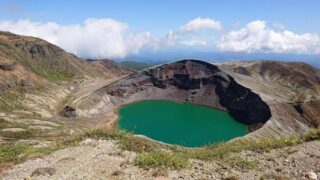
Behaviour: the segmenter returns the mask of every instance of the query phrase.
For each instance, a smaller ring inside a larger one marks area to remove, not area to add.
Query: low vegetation
[[[33,73],[34,72],[38,75],[44,77],[49,80],[55,81],[68,80],[72,80],[70,79],[74,76],[72,73],[61,71],[60,73],[59,70],[56,70],[47,68],[45,69],[33,69]]]
[[[154,150],[160,149],[162,145],[144,138],[134,136],[133,134],[123,131],[117,129],[113,130],[101,129],[93,129],[95,130],[90,130],[76,136],[76,137],[66,141],[65,143],[70,143],[72,144],[80,141],[86,138],[91,138],[98,139],[102,138],[107,139],[115,139],[119,141],[119,144],[122,149],[130,151],[139,152],[137,153],[156,151]]]
[[[167,169],[178,169],[187,168],[189,159],[195,159],[207,161],[221,161],[227,163],[233,167],[245,169],[255,169],[257,162],[247,160],[234,155],[243,151],[252,151],[260,153],[266,152],[275,149],[294,145],[315,140],[320,140],[320,130],[312,130],[304,135],[298,136],[284,137],[280,139],[269,139],[247,140],[239,140],[226,143],[221,143],[212,145],[202,148],[185,148],[177,146],[172,146],[160,144],[142,137],[133,136],[133,134],[116,129],[115,130],[101,129],[95,129],[84,132],[66,140],[61,141],[50,147],[42,148],[35,148],[31,146],[27,146],[10,144],[0,145],[0,168],[6,167],[6,165],[18,163],[31,157],[47,155],[56,150],[67,147],[76,145],[80,142],[87,138],[100,139],[110,139],[117,140],[120,147],[124,150],[133,151],[137,153],[135,164],[145,169],[155,168],[164,170]]]
[[[43,156],[47,155],[55,151],[60,148],[58,146],[54,146],[42,148],[35,148],[29,145],[18,145],[11,143],[7,144],[1,144],[0,149],[0,169],[8,167],[14,164],[22,162],[27,159],[29,158]]]
[[[27,129],[25,125],[19,124],[10,123],[10,122],[3,120],[5,119],[0,118],[0,136],[11,139],[29,139],[27,138],[33,137],[34,134],[29,130],[24,130]],[[21,131],[2,131],[5,129],[9,129],[7,128],[12,128],[21,129]]]
[[[178,156],[173,153],[166,152],[162,151],[151,151],[153,152],[139,154],[136,158],[135,163],[139,166],[145,169],[158,168],[181,169],[187,167],[188,161],[188,159],[179,155]]]
[[[195,159],[209,161],[215,160],[228,162],[229,164],[247,169],[252,169],[256,167],[256,162],[251,161],[238,157],[231,156],[232,154],[239,153],[243,151],[266,152],[273,149],[285,147],[303,143],[306,142],[316,140],[320,140],[320,130],[312,130],[304,135],[285,137],[278,139],[269,139],[269,138],[253,140],[239,140],[227,143],[220,143],[201,148],[184,148],[177,146],[170,146],[157,143],[141,137],[137,137],[130,133],[119,130],[94,129],[86,132],[78,136],[77,141],[87,138],[95,138],[114,139],[118,140],[120,147],[125,150],[134,151],[138,153],[136,160],[136,164],[143,168],[154,168],[156,167],[161,168],[178,169],[185,168],[189,159]]]
[[[0,145],[0,164],[7,163],[12,162],[10,163],[15,163],[19,161],[20,160],[19,156],[28,148],[26,146],[22,146],[10,144]]]
[[[21,103],[18,101],[21,100],[24,98],[23,91],[22,89],[10,89],[10,91],[0,92],[0,110],[6,112],[11,111],[15,109],[18,109],[22,107]]]
[[[11,127],[11,123],[10,123],[6,121],[1,118],[0,119],[0,130],[6,128]]]
[[[33,137],[33,133],[29,130],[25,130],[27,131],[9,132],[0,132],[0,136],[2,136],[6,138],[15,139],[17,140],[22,139],[28,139],[32,137]]]

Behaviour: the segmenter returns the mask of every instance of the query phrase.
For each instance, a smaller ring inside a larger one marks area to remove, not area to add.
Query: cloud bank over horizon
[[[296,34],[290,31],[286,30],[281,31],[277,32],[268,27],[266,22],[261,20],[257,20],[249,23],[244,27],[238,30],[229,32],[221,38],[217,45],[218,48],[223,51],[252,53],[253,52],[280,53],[286,53],[309,54],[320,54],[320,36],[316,34],[312,33]]]
[[[4,30],[23,35],[38,37],[48,41],[49,42],[59,46],[68,51],[82,57],[92,57],[101,58],[105,57],[112,58],[122,58],[130,54],[137,54],[141,48],[149,42],[150,38],[150,33],[146,32],[134,33],[129,30],[129,26],[128,24],[111,19],[95,19],[91,18],[86,20],[81,24],[62,25],[54,22],[41,23],[43,22],[36,22],[28,20],[20,20],[15,22],[9,21],[0,21],[0,30]]]
[[[211,48],[213,52],[217,51],[221,52],[266,53],[319,54],[320,54],[320,35],[313,33],[306,33],[298,34],[285,29],[284,27],[277,31],[267,26],[267,22],[262,20],[257,20],[250,22],[240,29],[228,31],[223,26],[221,22],[210,18],[204,18],[198,17],[187,22],[176,29],[170,30],[162,37],[155,37],[148,31],[134,32],[127,23],[108,18],[94,19],[96,18],[89,18],[78,24],[61,24],[54,22],[38,22],[25,19],[14,21],[0,21],[0,30],[5,31],[9,31],[17,34],[38,37],[61,47],[67,51],[75,54],[81,57],[102,58],[124,58],[130,55],[136,55],[144,48],[156,51],[160,48],[173,48],[176,46],[201,47]],[[218,37],[216,40],[210,37],[214,35]]]

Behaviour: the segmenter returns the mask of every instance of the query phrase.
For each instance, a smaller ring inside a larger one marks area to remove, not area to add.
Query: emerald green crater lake
[[[247,126],[235,120],[226,112],[204,106],[187,103],[182,103],[171,101],[165,101],[154,100],[150,101],[141,101],[132,103],[124,106],[117,111],[120,117],[118,124],[119,128],[133,133],[139,135],[143,135],[154,140],[160,141],[165,143],[190,147],[198,147],[219,142],[227,141],[236,137],[242,136],[248,133]]]

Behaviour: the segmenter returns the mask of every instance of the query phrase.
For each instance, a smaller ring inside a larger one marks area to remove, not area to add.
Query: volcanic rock
[[[69,117],[76,117],[76,109],[72,107],[68,106],[65,107],[63,112],[64,116]]]
[[[0,70],[9,71],[13,71],[15,69],[16,63],[11,64],[3,63],[5,64],[0,64]]]
[[[161,65],[129,76],[100,90],[101,95],[106,93],[111,96],[111,99],[116,105],[141,100],[159,99],[185,101],[221,109],[228,111],[235,119],[245,124],[250,125],[260,123],[264,123],[272,116],[268,106],[258,95],[247,88],[238,84],[233,78],[221,70],[216,66],[202,61],[194,60],[183,60],[174,63]]]

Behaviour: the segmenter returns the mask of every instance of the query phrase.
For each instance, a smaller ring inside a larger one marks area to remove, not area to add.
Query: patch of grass
[[[160,145],[157,144],[147,139],[141,138],[139,137],[135,137],[131,135],[130,135],[125,138],[121,139],[120,138],[119,144],[120,142],[120,147],[127,150],[137,152],[150,152],[160,148]]]
[[[153,152],[139,154],[136,158],[135,161],[136,165],[137,165],[145,169],[156,168],[175,169],[181,169],[187,167],[188,161],[188,159],[184,157],[175,155],[168,152],[158,151],[151,151]]]
[[[11,123],[8,122],[0,118],[0,131],[2,129],[11,127]]]
[[[307,141],[320,140],[320,129],[315,129],[311,130],[307,133],[302,136],[303,141]]]
[[[50,154],[55,151],[59,150],[59,149],[63,148],[63,146],[53,145],[51,146],[50,146],[42,148],[36,148],[29,146],[28,147],[23,153],[25,157],[29,158],[43,156]]]
[[[139,137],[135,137],[132,133],[130,133],[117,129],[112,130],[108,129],[93,129],[95,130],[90,130],[83,133],[79,135],[74,139],[68,142],[75,142],[88,138],[101,139],[99,138],[106,139],[114,139],[119,141],[119,144],[122,149],[141,153],[142,152],[150,152],[160,148],[160,145],[157,143],[144,138]]]
[[[130,133],[117,129],[113,130],[107,129],[94,129],[81,133],[66,140],[58,141],[55,145],[44,148],[37,148],[27,145],[3,144],[0,147],[0,169],[23,161],[29,158],[47,155],[59,149],[76,145],[83,140],[87,138],[100,139],[113,139],[118,141],[120,147],[124,150],[137,152],[138,154],[135,160],[135,164],[145,169],[156,168],[161,170],[170,169],[181,169],[187,167],[189,159],[195,159],[207,161],[217,160],[228,164],[235,168],[248,169],[255,169],[257,162],[251,161],[232,155],[244,151],[252,151],[261,153],[275,149],[294,145],[315,140],[320,140],[320,130],[318,129],[313,130],[303,135],[299,136],[285,137],[277,139],[240,140],[227,143],[221,143],[212,145],[202,148],[193,149],[174,146],[169,146],[160,144],[141,137],[137,137]],[[7,127],[6,122],[0,120],[0,126]],[[14,138],[22,138],[16,136]]]
[[[24,153],[24,151],[28,148],[25,146],[10,144],[2,144],[0,147],[0,164],[7,162],[14,163],[19,162],[20,158],[20,155]]]
[[[27,126],[20,124],[11,123],[0,118],[0,137],[1,136],[8,138],[17,139],[29,139],[29,138],[34,136],[34,134],[29,130],[18,132],[3,132],[1,131],[2,129],[11,128],[21,128],[26,129],[27,127]]]
[[[47,79],[52,81],[67,80],[71,80],[71,78],[75,75],[70,72],[57,69],[59,68],[53,69],[52,68],[54,67],[47,67],[39,69],[32,67],[32,71],[38,75],[47,78]]]
[[[1,92],[0,95],[0,110],[6,112],[12,111],[13,110],[22,108],[22,105],[20,101],[21,100],[24,98],[24,94],[23,96],[24,91],[21,89],[10,89],[9,91]]]
[[[26,131],[16,132],[0,132],[0,135],[8,138],[19,139],[28,139],[32,137],[33,137],[33,133],[31,131],[27,130]]]
[[[264,152],[269,151],[273,149],[280,148],[297,144],[305,142],[302,137],[294,136],[290,137],[285,137],[278,139],[268,139],[246,140],[240,140],[232,142],[226,143],[222,143],[211,145],[201,149],[177,149],[176,152],[190,158],[204,160],[208,161],[213,160],[223,160],[229,157],[233,153],[237,153],[247,150],[245,151]]]
[[[11,165],[16,164],[22,162],[27,159],[34,157],[44,156],[49,154],[61,148],[62,147],[57,146],[53,146],[42,148],[35,148],[29,145],[16,145],[12,143],[8,144],[1,144],[0,149],[0,169],[7,167]]]
[[[136,158],[136,164],[145,169],[153,168],[178,169],[186,167],[189,159],[195,159],[209,161],[217,160],[230,164],[236,168],[247,169],[255,169],[257,162],[245,160],[243,158],[231,156],[232,154],[244,151],[251,151],[261,153],[269,151],[273,149],[281,148],[298,144],[314,140],[320,140],[320,130],[313,130],[306,134],[299,136],[284,137],[279,139],[267,139],[269,138],[253,140],[240,140],[227,143],[220,143],[201,148],[196,149],[173,146],[169,146],[160,144],[141,137],[137,137],[130,133],[122,131],[118,129],[113,130],[103,129],[97,129],[93,130],[90,130],[77,136],[76,138],[71,140],[67,144],[79,142],[85,138],[106,139],[116,139],[123,150],[127,150],[136,152],[139,154]]]

